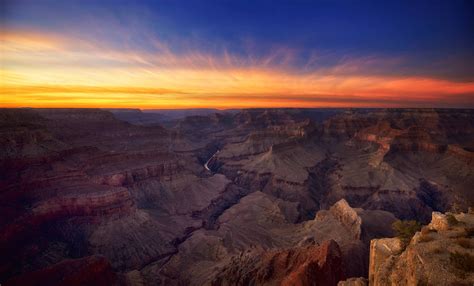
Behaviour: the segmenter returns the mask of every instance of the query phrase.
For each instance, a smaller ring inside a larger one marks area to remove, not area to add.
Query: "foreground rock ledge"
[[[370,246],[369,285],[474,285],[474,240],[473,236],[474,222],[474,214],[470,212],[457,214],[433,212],[431,223],[415,234],[408,246],[404,250],[400,239],[394,238],[373,239]],[[339,282],[339,286],[358,285],[367,285],[365,280],[360,278],[353,278],[348,280]]]

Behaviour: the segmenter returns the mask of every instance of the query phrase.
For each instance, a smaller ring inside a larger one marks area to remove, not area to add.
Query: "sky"
[[[0,0],[0,107],[89,107],[112,108],[203,108],[304,107],[441,107],[474,108],[474,1],[449,0],[409,1],[278,1],[192,1],[100,1]]]

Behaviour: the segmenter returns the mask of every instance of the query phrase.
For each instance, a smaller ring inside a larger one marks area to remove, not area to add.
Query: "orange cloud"
[[[294,51],[282,48],[262,59],[240,58],[225,51],[220,57],[194,52],[179,55],[172,52],[166,45],[154,40],[155,52],[130,50],[116,50],[106,45],[60,36],[21,31],[8,31],[1,34],[1,91],[0,106],[7,107],[123,107],[156,108],[211,107],[223,108],[242,107],[272,107],[369,106],[440,106],[444,104],[451,106],[472,106],[474,91],[474,82],[460,82],[424,77],[379,76],[361,74],[359,66],[382,64],[391,60],[370,58],[349,60],[331,68],[314,68],[317,56],[312,56],[301,73],[289,67]]]

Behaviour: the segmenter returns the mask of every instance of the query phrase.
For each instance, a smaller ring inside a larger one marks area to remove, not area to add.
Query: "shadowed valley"
[[[423,224],[432,223],[433,212],[465,212],[456,219],[463,221],[467,233],[471,218],[467,211],[474,204],[474,111],[467,109],[284,109],[205,110],[164,113],[159,111],[82,109],[0,109],[0,116],[0,284],[5,285],[37,285],[38,281],[60,285],[267,285],[333,285],[352,277],[369,277],[374,247],[373,240],[396,236],[391,224],[398,220],[416,220]],[[458,283],[473,284],[473,274],[467,274],[451,278]],[[417,280],[395,280],[396,274],[386,274],[400,286]],[[382,273],[373,280],[384,286]],[[343,283],[367,283],[360,278]],[[466,239],[473,246],[472,228]],[[384,262],[386,273],[396,272]],[[435,238],[442,242],[443,234],[439,230]],[[400,263],[412,247],[394,263]]]

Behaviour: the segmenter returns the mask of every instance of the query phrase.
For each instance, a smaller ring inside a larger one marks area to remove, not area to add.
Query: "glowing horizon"
[[[109,39],[85,36],[29,27],[25,28],[6,27],[1,34],[1,94],[0,107],[80,107],[157,109],[190,108],[315,107],[474,107],[474,82],[470,80],[461,80],[428,74],[410,73],[389,73],[402,67],[411,59],[403,56],[365,55],[353,56],[347,55],[330,64],[321,64],[321,58],[329,57],[325,53],[316,51],[308,55],[290,46],[275,46],[263,53],[249,52],[245,55],[223,49],[218,52],[207,52],[190,44],[183,44],[187,49],[177,51],[156,36],[147,34],[140,39],[146,48],[136,44],[118,45]],[[135,36],[125,30],[121,36],[125,38]]]

